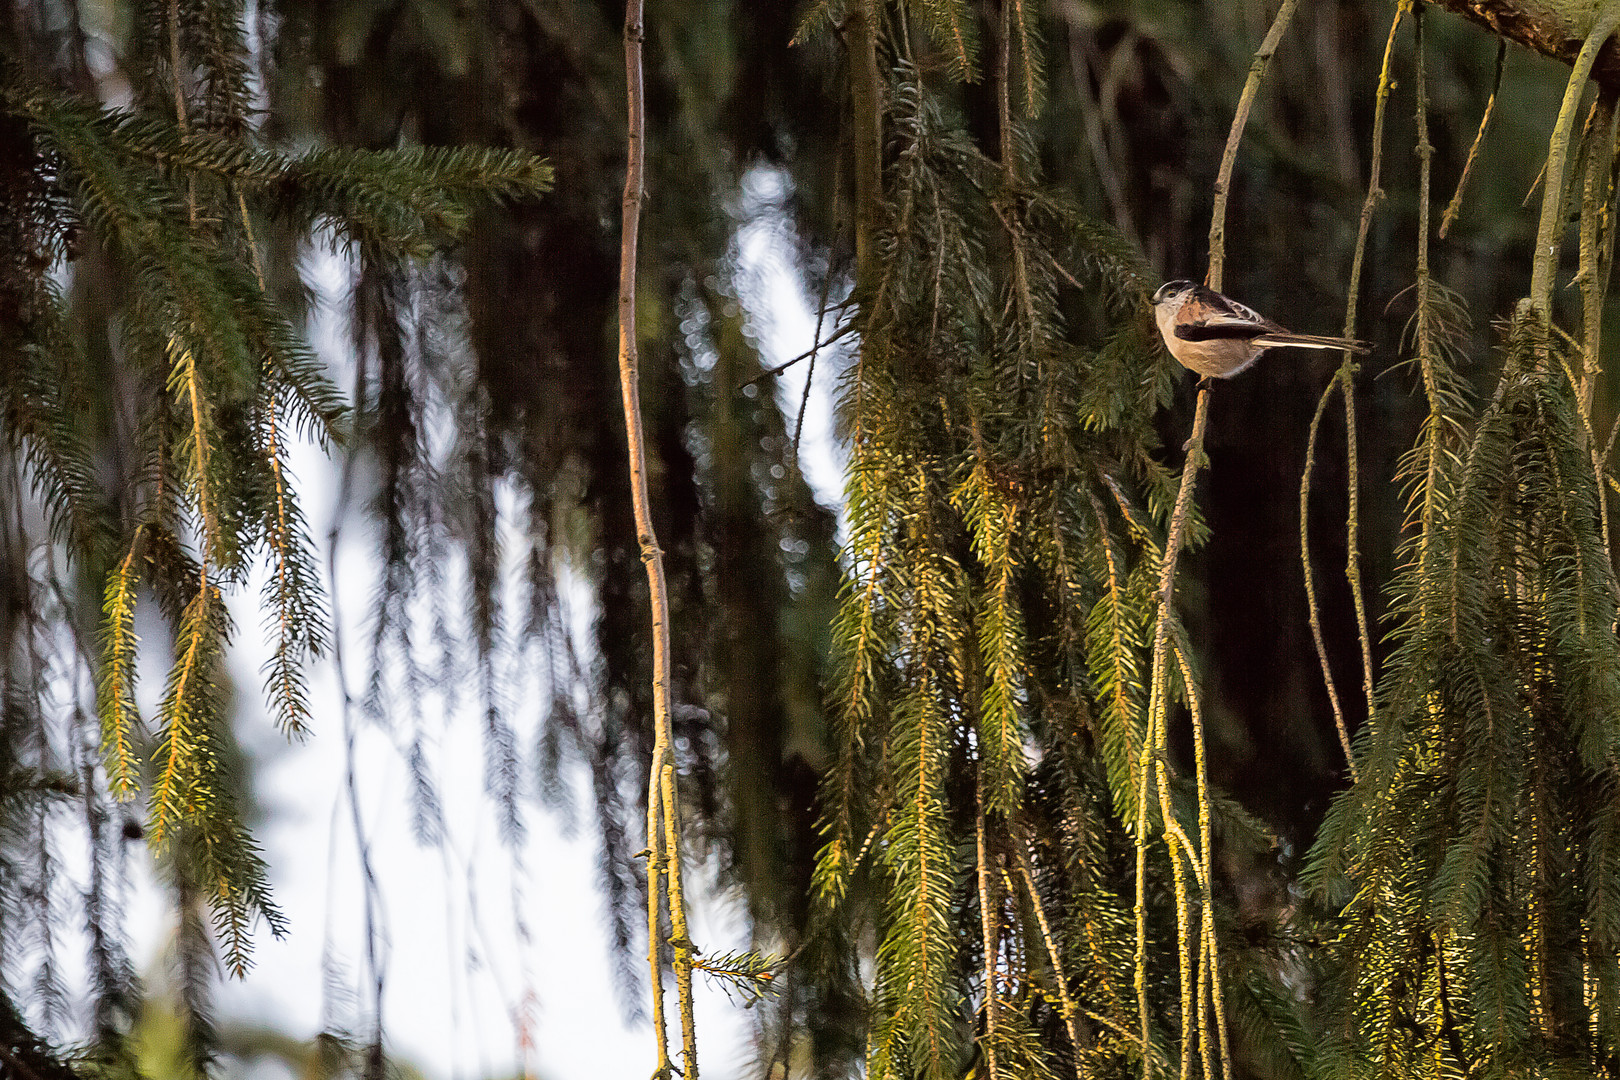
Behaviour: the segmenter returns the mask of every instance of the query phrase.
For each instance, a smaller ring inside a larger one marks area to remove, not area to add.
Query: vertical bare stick
[[[654,742],[647,794],[648,902],[649,963],[658,1059],[655,1076],[668,1077],[671,1072],[663,1012],[659,887],[667,869],[667,891],[671,913],[684,915],[678,871],[679,856],[669,698],[671,675],[668,599],[662,556],[652,521],[644,435],[639,397],[636,315],[637,252],[640,210],[645,191],[644,168],[645,105],[642,64],[643,0],[627,0],[624,30],[628,119],[626,180],[623,197],[620,274],[618,304],[619,363],[634,517],[641,556],[647,572],[652,625]],[[690,941],[677,950],[677,980],[682,992],[682,1021],[690,1048]],[[697,1077],[695,1054],[689,1052],[685,1075],[691,1080]]]
[[[1490,125],[1498,98],[1506,59],[1508,42],[1504,37],[1499,42],[1492,89],[1485,106],[1479,128],[1468,154],[1451,201],[1445,209],[1438,232],[1439,239],[1445,239],[1462,203],[1465,188],[1478,158],[1482,144]]]
[[[1359,440],[1353,377],[1356,367],[1354,354],[1346,349],[1337,377],[1341,384],[1345,411],[1347,467],[1346,575],[1351,591],[1362,659],[1364,693],[1369,723],[1375,712],[1375,685],[1371,643],[1359,561]],[[1361,274],[1372,216],[1384,194],[1381,187],[1381,159],[1385,113],[1389,94],[1395,83],[1391,77],[1392,53],[1401,21],[1415,9],[1416,0],[1403,0],[1393,17],[1384,55],[1374,116],[1372,153],[1367,193],[1361,210],[1348,287],[1343,336],[1352,338],[1356,322]],[[1351,764],[1352,777],[1356,768]]]
[[[698,1075],[692,979],[692,957],[693,949],[685,913],[679,855],[679,819],[676,774],[672,752],[665,755],[660,788],[664,813],[666,876],[671,934],[683,1046],[684,1076],[690,1080],[697,1080]]]
[[[989,846],[986,831],[984,788],[984,767],[981,760],[978,771],[975,822],[977,865],[977,886],[980,905],[985,991],[985,1035],[982,1042],[988,1069],[988,1080],[1000,1080],[1001,1072],[999,1065],[1000,1013],[996,982],[996,965],[1000,933],[999,922],[999,899],[995,896],[990,864]]]
[[[1332,394],[1340,384],[1335,375],[1323,391],[1308,430],[1306,453],[1299,494],[1299,537],[1309,624],[1340,743],[1353,781],[1358,777],[1346,720],[1327,652],[1322,627],[1309,546],[1309,508],[1312,476],[1320,424]]]
[[[1604,90],[1593,104],[1582,140],[1582,152],[1585,159],[1579,227],[1579,270],[1576,276],[1582,299],[1583,362],[1578,391],[1579,409],[1596,462],[1596,439],[1591,420],[1591,410],[1596,382],[1601,372],[1599,361],[1603,308],[1610,265],[1607,244],[1613,237],[1612,223],[1604,222],[1604,212],[1609,201],[1614,161],[1614,139],[1615,97]]]

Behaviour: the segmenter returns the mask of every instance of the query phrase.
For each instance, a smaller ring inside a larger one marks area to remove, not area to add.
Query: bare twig
[[[811,348],[738,384],[738,390],[779,375],[789,367],[816,356],[820,349],[824,348],[843,338],[855,330],[856,325],[853,321],[845,325],[824,340],[817,340]]]
[[[1444,240],[1460,208],[1466,186],[1478,157],[1483,141],[1493,116],[1501,85],[1507,51],[1507,40],[1502,38],[1499,43],[1495,66],[1492,90],[1485,106],[1479,128],[1468,154],[1453,196],[1443,215],[1438,234]]]
[[[1332,378],[1324,389],[1309,426],[1305,459],[1299,491],[1299,519],[1300,549],[1307,603],[1308,620],[1340,742],[1353,780],[1357,776],[1346,720],[1325,644],[1309,547],[1309,504],[1317,441],[1321,421],[1332,394],[1339,385],[1338,378]]]
[[[1344,401],[1346,430],[1347,505],[1346,524],[1346,577],[1350,588],[1362,659],[1364,693],[1369,720],[1375,710],[1373,658],[1359,560],[1359,438],[1354,385],[1355,355],[1347,349],[1334,378],[1339,382]],[[1382,145],[1388,99],[1394,84],[1391,74],[1395,41],[1402,21],[1413,10],[1414,0],[1402,0],[1392,19],[1383,58],[1375,108],[1367,193],[1362,204],[1346,295],[1346,309],[1343,336],[1352,337],[1356,326],[1360,283],[1372,218],[1384,194],[1381,185]],[[1312,574],[1306,540],[1306,523],[1301,518],[1302,558],[1306,575]],[[1303,511],[1308,497],[1310,460],[1301,480]],[[1329,674],[1319,634],[1316,639],[1325,675]],[[1340,739],[1348,748],[1348,734],[1341,722]],[[1347,749],[1347,762],[1353,778],[1357,771]]]
[[[691,943],[686,933],[679,869],[679,822],[670,709],[671,674],[669,608],[663,561],[652,520],[644,432],[640,405],[636,321],[637,252],[640,210],[645,193],[645,108],[642,63],[643,0],[627,0],[624,29],[628,116],[626,180],[623,197],[618,315],[620,379],[637,538],[648,579],[652,629],[653,703],[654,739],[647,794],[648,895],[648,953],[658,1060],[655,1076],[665,1079],[672,1074],[663,1014],[660,907],[660,878],[668,901],[683,1036],[684,1076],[690,1080],[698,1077],[691,998]]]
[[[1613,233],[1612,223],[1606,222],[1604,212],[1609,201],[1615,146],[1615,97],[1605,92],[1594,101],[1582,139],[1582,154],[1585,160],[1579,228],[1579,269],[1576,278],[1582,296],[1583,370],[1577,385],[1580,413],[1586,428],[1589,442],[1594,442],[1591,414],[1595,385],[1601,370],[1599,360],[1603,307],[1606,295]]]
[[[1256,52],[1236,109],[1216,179],[1209,240],[1210,258],[1208,285],[1218,291],[1221,287],[1224,265],[1224,232],[1231,177],[1234,169],[1237,150],[1261,81],[1297,6],[1298,0],[1284,0],[1266,37]]]
[[[1317,437],[1327,402],[1335,386],[1341,389],[1345,402],[1347,450],[1347,552],[1346,575],[1351,588],[1363,661],[1363,681],[1369,717],[1374,706],[1372,657],[1359,569],[1359,481],[1357,429],[1353,375],[1355,370],[1353,354],[1346,350],[1340,367],[1323,393],[1311,423],[1300,484],[1300,548],[1310,626],[1338,734],[1352,779],[1358,777],[1346,721],[1329,660],[1322,631],[1309,544],[1309,500]],[[1388,101],[1393,84],[1392,73],[1393,52],[1400,25],[1412,6],[1411,0],[1403,0],[1392,19],[1383,56],[1375,104],[1368,186],[1361,210],[1346,299],[1345,336],[1354,335],[1361,274],[1371,222],[1377,203],[1382,199],[1381,178],[1383,136]]]

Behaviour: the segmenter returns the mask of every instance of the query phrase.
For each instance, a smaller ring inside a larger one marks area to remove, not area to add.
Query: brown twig
[[[1445,239],[1461,205],[1466,186],[1477,160],[1486,133],[1494,114],[1494,108],[1498,98],[1507,54],[1507,40],[1502,38],[1499,43],[1495,66],[1492,90],[1484,109],[1480,125],[1467,157],[1453,196],[1444,213],[1438,232],[1439,238]]]
[[[1353,379],[1354,355],[1346,350],[1340,367],[1323,393],[1311,423],[1300,484],[1299,540],[1310,627],[1338,734],[1352,779],[1358,777],[1347,726],[1323,637],[1309,545],[1309,501],[1317,435],[1331,392],[1336,384],[1344,395],[1347,439],[1347,579],[1350,585],[1363,658],[1364,688],[1369,716],[1374,706],[1372,657],[1360,576],[1358,543],[1359,525],[1359,481],[1357,429]],[[1403,0],[1392,18],[1385,47],[1375,103],[1368,185],[1361,210],[1347,293],[1344,337],[1353,336],[1356,321],[1360,278],[1373,213],[1383,194],[1380,184],[1384,127],[1392,81],[1393,51],[1401,23],[1412,7],[1411,0]]]
[[[1284,0],[1265,39],[1255,54],[1235,112],[1215,183],[1209,243],[1210,257],[1208,287],[1220,291],[1224,266],[1226,209],[1237,150],[1260,83],[1297,6],[1298,0]]]
[[[1309,549],[1309,510],[1311,479],[1320,424],[1332,394],[1340,383],[1335,376],[1325,387],[1309,425],[1304,467],[1302,473],[1299,495],[1300,548],[1307,602],[1308,620],[1339,739],[1353,780],[1357,775],[1347,724],[1326,648]]]
[[[638,542],[648,578],[652,629],[653,703],[654,739],[647,797],[648,892],[648,954],[658,1059],[655,1077],[671,1076],[663,1009],[660,907],[660,879],[667,875],[666,893],[671,917],[683,1036],[685,1078],[695,1080],[698,1074],[691,1000],[691,942],[686,939],[679,873],[679,823],[675,784],[670,699],[671,680],[669,609],[662,555],[652,521],[644,431],[640,403],[636,319],[637,250],[640,212],[645,193],[645,100],[642,63],[643,0],[627,0],[624,31],[628,117],[626,178],[623,199],[618,315],[620,380],[627,439],[633,510]]]
[[[1344,402],[1346,431],[1347,506],[1346,523],[1346,578],[1350,587],[1362,661],[1364,694],[1369,721],[1375,710],[1375,682],[1370,633],[1360,567],[1359,538],[1359,442],[1354,380],[1356,369],[1355,354],[1347,349],[1334,378],[1339,381]],[[1403,18],[1411,13],[1417,0],[1402,0],[1392,19],[1384,53],[1375,108],[1372,138],[1373,142],[1367,192],[1362,204],[1347,291],[1343,336],[1353,338],[1357,319],[1360,283],[1372,218],[1384,194],[1381,184],[1383,134],[1389,96],[1394,84],[1391,74],[1394,44]],[[1306,574],[1311,572],[1304,540],[1306,525],[1302,518],[1301,531]],[[1356,765],[1346,754],[1352,778],[1356,777]],[[1302,490],[1309,485],[1309,474],[1302,475]],[[1348,733],[1341,731],[1341,739],[1348,743]]]

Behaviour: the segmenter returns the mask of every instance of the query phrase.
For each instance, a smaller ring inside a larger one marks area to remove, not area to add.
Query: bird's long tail
[[[1372,351],[1371,345],[1367,342],[1345,338],[1288,333],[1267,333],[1251,339],[1255,345],[1272,348],[1281,347],[1294,347],[1336,350],[1349,350],[1356,353],[1364,354]]]

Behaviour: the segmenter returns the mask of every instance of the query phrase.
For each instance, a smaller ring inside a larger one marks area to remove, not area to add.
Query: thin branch
[[[799,409],[795,420],[792,450],[794,461],[798,462],[804,421],[813,385],[813,378],[817,356],[822,345],[821,335],[827,311],[833,276],[833,256],[836,250],[837,238],[835,234],[833,244],[829,246],[827,269],[819,300],[816,323]],[[840,163],[834,163],[836,172]]]
[[[1477,160],[1486,133],[1494,114],[1494,108],[1498,98],[1507,54],[1507,40],[1502,38],[1499,43],[1495,66],[1492,89],[1484,109],[1480,125],[1467,157],[1453,196],[1444,213],[1438,234],[1441,239],[1445,239],[1452,223],[1460,208],[1466,186]]]
[[[1564,222],[1563,215],[1566,190],[1565,176],[1575,115],[1584,96],[1587,82],[1599,51],[1620,23],[1620,0],[1607,0],[1598,13],[1576,59],[1567,84],[1554,130],[1549,142],[1541,215],[1538,228],[1529,299],[1543,319],[1550,319],[1551,295],[1558,264],[1558,254]]]
[[[767,369],[737,385],[738,390],[779,375],[788,368],[798,363],[816,356],[820,349],[824,348],[843,338],[854,331],[856,327],[855,322],[847,323],[824,340],[819,340],[819,318],[818,321],[818,339],[811,348],[781,363]]]
[[[1353,781],[1358,777],[1346,721],[1325,644],[1309,544],[1309,505],[1316,448],[1320,424],[1333,391],[1340,385],[1337,378],[1332,378],[1324,389],[1309,426],[1304,466],[1299,489],[1299,538],[1309,624],[1339,738]]]
[[[1209,238],[1210,260],[1208,278],[1209,287],[1220,291],[1224,267],[1226,210],[1236,155],[1259,86],[1297,7],[1298,0],[1284,0],[1266,37],[1255,54],[1234,115],[1214,186],[1214,201]]]
[[[1146,1005],[1146,925],[1145,898],[1147,757],[1153,743],[1154,725],[1162,722],[1168,687],[1168,646],[1173,615],[1176,574],[1180,553],[1184,545],[1197,479],[1203,460],[1203,444],[1208,421],[1211,382],[1205,379],[1200,386],[1179,490],[1169,524],[1161,565],[1150,683],[1149,730],[1139,765],[1139,799],[1136,842],[1137,868],[1137,929],[1135,978],[1144,1047],[1152,1041]],[[1208,284],[1219,291],[1224,268],[1226,207],[1236,155],[1259,85],[1297,6],[1297,0],[1284,0],[1270,29],[1254,57],[1231,126],[1216,181],[1210,233],[1210,259]],[[1170,841],[1173,871],[1177,880],[1178,924],[1185,926],[1187,903],[1174,841]],[[1144,1054],[1144,1076],[1151,1076],[1152,1068]],[[1174,823],[1166,812],[1164,823],[1167,834]],[[1181,945],[1185,980],[1185,932]],[[1184,998],[1191,987],[1183,986]]]
[[[1579,271],[1576,276],[1582,296],[1583,370],[1577,385],[1577,404],[1598,489],[1601,534],[1607,565],[1613,566],[1609,501],[1603,480],[1604,466],[1592,414],[1593,396],[1602,369],[1599,361],[1603,312],[1612,264],[1615,232],[1613,220],[1606,214],[1612,199],[1616,141],[1616,96],[1604,89],[1594,102],[1583,140],[1585,164],[1579,232]]]
[[[1579,227],[1579,268],[1576,278],[1582,298],[1583,370],[1578,385],[1579,410],[1590,441],[1595,441],[1592,433],[1591,410],[1596,382],[1601,370],[1599,359],[1603,310],[1610,266],[1605,241],[1612,245],[1613,226],[1605,220],[1604,212],[1609,201],[1614,161],[1616,101],[1614,96],[1604,91],[1592,104],[1582,141],[1582,154],[1585,159]]]
[[[648,899],[649,958],[658,1061],[655,1076],[666,1079],[671,1073],[663,1013],[658,887],[660,874],[667,871],[666,893],[675,939],[675,963],[685,1050],[684,1073],[688,1080],[697,1080],[698,1073],[691,1007],[691,942],[686,938],[679,870],[679,840],[670,700],[671,680],[669,605],[662,557],[652,520],[645,440],[639,396],[636,314],[637,252],[640,212],[645,193],[645,102],[642,61],[643,29],[643,0],[628,0],[625,11],[624,38],[628,114],[626,179],[622,204],[621,254],[618,305],[619,368],[633,506],[638,542],[648,578],[652,629],[653,702],[654,739],[647,794]]]
[[[1354,383],[1357,367],[1354,353],[1345,349],[1340,367],[1334,377],[1340,383],[1345,407],[1347,488],[1346,540],[1346,577],[1350,587],[1362,659],[1364,694],[1369,721],[1375,712],[1374,672],[1370,637],[1359,560],[1359,445]],[[1371,158],[1367,192],[1362,205],[1346,295],[1346,308],[1343,336],[1353,338],[1356,325],[1360,283],[1372,218],[1384,194],[1381,185],[1382,147],[1388,100],[1394,84],[1391,74],[1394,47],[1402,20],[1413,10],[1414,0],[1402,0],[1392,19],[1383,57],[1374,115]],[[1302,492],[1309,484],[1309,472],[1302,476]],[[1304,567],[1308,576],[1311,567],[1307,556]],[[1356,767],[1350,762],[1353,777]]]
[[[671,930],[670,943],[674,952],[674,962],[683,1044],[684,1076],[696,1080],[698,1073],[695,1033],[694,1006],[692,977],[694,948],[686,919],[681,878],[679,824],[676,775],[672,751],[666,754],[660,780],[667,865],[667,900]]]

